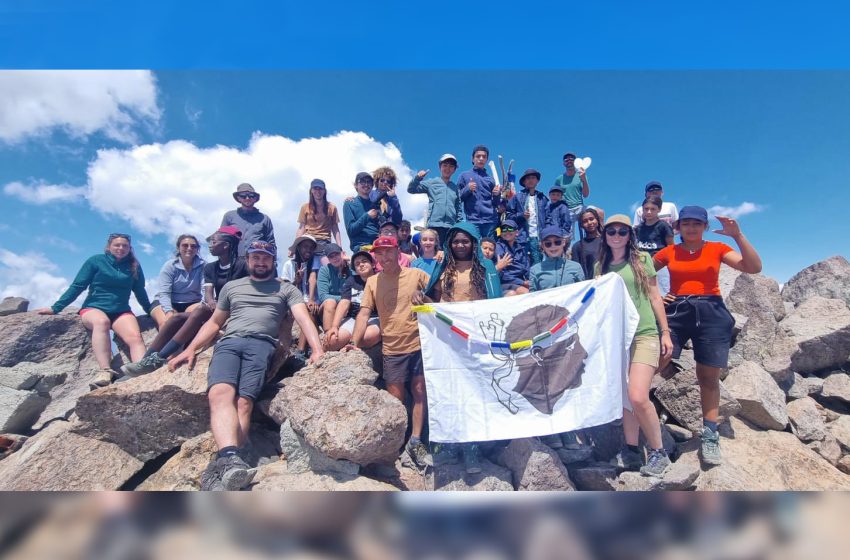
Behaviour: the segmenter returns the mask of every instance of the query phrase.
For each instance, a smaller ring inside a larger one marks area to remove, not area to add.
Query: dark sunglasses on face
[[[320,186],[312,186],[311,189],[314,190],[325,190],[325,188]]]
[[[242,193],[237,195],[237,198],[248,199],[256,199],[257,195],[254,193]]]
[[[504,227],[503,225],[502,230],[503,233],[508,233],[517,231],[516,228],[510,227]]]
[[[395,181],[391,179],[383,178],[381,178],[378,183],[391,185],[395,184]]]
[[[197,244],[180,243],[180,248],[186,248],[195,249],[199,248],[199,245]]]
[[[373,185],[373,181],[369,180],[361,180],[357,182],[357,184],[363,186],[367,186],[371,187]]]
[[[131,242],[131,238],[129,234],[121,233],[112,233],[110,234],[109,235],[108,240],[111,241],[117,238],[125,238],[130,242]]]
[[[617,235],[621,237],[625,237],[629,235],[629,228],[607,228],[605,231],[606,235],[612,236]]]
[[[543,243],[544,247],[549,248],[555,246],[555,247],[559,247],[563,244],[563,240],[559,239],[555,240],[549,241],[544,241]]]

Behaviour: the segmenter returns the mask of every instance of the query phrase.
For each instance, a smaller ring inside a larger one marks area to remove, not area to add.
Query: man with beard
[[[274,277],[276,250],[274,245],[256,240],[247,249],[248,277],[229,282],[222,288],[215,311],[184,351],[168,362],[172,371],[184,363],[193,366],[196,352],[211,342],[223,327],[225,333],[215,346],[208,370],[208,399],[210,406],[211,429],[218,449],[217,457],[210,463],[201,477],[201,490],[239,490],[249,485],[255,473],[244,460],[241,450],[247,442],[253,405],[265,383],[266,373],[275,352],[282,323],[289,312],[298,323],[312,350],[311,362],[317,361],[323,353],[318,333],[300,291],[295,286]]]

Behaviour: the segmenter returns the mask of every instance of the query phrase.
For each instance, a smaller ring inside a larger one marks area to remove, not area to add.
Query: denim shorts
[[[689,340],[693,340],[694,356],[696,363],[712,367],[725,368],[728,364],[728,357],[735,321],[720,296],[680,296],[666,307],[668,322],[674,347],[673,358],[679,358],[683,345]]]

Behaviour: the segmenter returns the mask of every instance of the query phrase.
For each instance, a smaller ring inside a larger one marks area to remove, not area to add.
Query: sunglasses
[[[312,186],[311,189],[316,190],[325,190],[325,187],[317,186]]]
[[[395,183],[395,181],[391,179],[383,178],[381,178],[378,182],[382,184],[394,185]]]
[[[275,251],[276,247],[274,244],[266,242],[260,241],[255,241],[250,244],[248,248],[251,249],[270,250]]]
[[[543,243],[544,247],[549,248],[554,246],[555,247],[559,247],[563,244],[563,240],[559,239],[555,240],[549,241],[544,241]]]
[[[503,233],[508,233],[517,231],[517,229],[512,227],[505,227],[504,225],[501,229]]]
[[[239,193],[241,194],[237,194],[237,198],[246,199],[254,199],[258,198],[258,195],[254,193]]]
[[[110,233],[108,239],[110,241],[117,238],[125,238],[130,242],[132,237],[128,234],[122,233]]]
[[[625,237],[629,236],[630,232],[630,228],[606,228],[605,233],[610,236],[617,235],[621,237]]]
[[[183,243],[185,244],[180,244],[180,248],[188,248],[195,249],[199,248],[199,244],[189,244]]]
[[[359,185],[366,186],[371,186],[373,185],[373,181],[371,180],[359,180],[361,181],[357,181],[358,186]]]

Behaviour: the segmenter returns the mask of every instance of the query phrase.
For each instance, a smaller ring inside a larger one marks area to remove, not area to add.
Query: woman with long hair
[[[182,234],[177,238],[175,256],[167,261],[161,269],[158,281],[158,291],[150,313],[156,324],[158,329],[162,329],[166,322],[174,315],[188,313],[201,304],[202,296],[203,269],[206,263],[198,254],[200,245],[196,237],[190,234]]]
[[[131,291],[145,312],[150,312],[151,305],[145,290],[145,278],[141,267],[132,250],[130,234],[114,233],[109,236],[103,253],[91,257],[85,262],[70,286],[53,306],[36,310],[38,314],[47,315],[57,314],[70,304],[84,291],[89,290],[79,312],[83,324],[92,334],[92,347],[99,369],[89,386],[93,389],[111,384],[114,372],[111,368],[112,352],[109,334],[110,329],[128,345],[132,360],[139,360],[144,356],[145,348],[137,320],[128,303]]]
[[[327,191],[325,183],[320,179],[315,179],[311,182],[308,202],[302,205],[298,217],[299,226],[296,232],[296,236],[309,235],[315,239],[318,245],[318,252],[324,256],[324,247],[327,243],[334,242],[341,247],[341,235],[339,229],[340,220],[338,211],[335,205],[327,200]]]
[[[700,455],[706,465],[718,465],[722,463],[717,425],[719,417],[720,387],[719,382],[721,370],[727,367],[728,355],[735,321],[723,303],[719,286],[719,274],[722,263],[742,272],[755,274],[761,271],[762,265],[759,255],[742,233],[736,220],[720,216],[715,217],[723,227],[713,232],[734,239],[740,249],[739,253],[723,242],[704,241],[704,235],[709,226],[707,210],[697,206],[685,206],[673,228],[680,233],[681,243],[663,248],[654,256],[654,266],[657,271],[665,267],[670,271],[670,291],[665,298],[673,346],[673,358],[679,357],[682,347],[688,340],[692,340],[703,415]]]
[[[172,316],[159,331],[142,359],[124,365],[120,368],[123,375],[117,382],[125,381],[130,378],[149,373],[166,365],[168,358],[175,354],[191,341],[216,308],[218,294],[228,281],[248,276],[245,260],[238,257],[238,249],[241,233],[235,226],[223,226],[206,239],[210,252],[217,260],[206,264],[203,269],[203,280],[204,298],[203,303],[184,313],[178,313]]]
[[[594,269],[602,240],[601,236],[602,220],[596,209],[592,208],[587,208],[578,215],[581,238],[572,246],[572,260],[579,263],[587,279],[593,277]]]
[[[649,391],[652,379],[658,367],[660,356],[669,357],[672,351],[672,344],[663,303],[657,288],[655,271],[650,254],[638,250],[636,236],[628,215],[618,214],[610,217],[605,223],[603,239],[596,268],[596,277],[613,271],[620,275],[639,314],[639,320],[630,351],[630,360],[628,380],[628,398],[632,409],[623,408],[623,425],[626,446],[619,452],[613,461],[616,466],[625,469],[640,468],[641,474],[661,477],[671,463],[663,447],[659,417],[655,408],[649,397]],[[643,431],[650,448],[645,466],[640,467],[643,462],[639,450],[639,429]],[[657,324],[661,326],[660,340]]]

